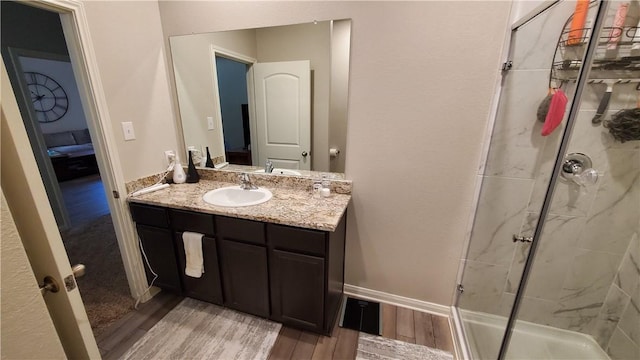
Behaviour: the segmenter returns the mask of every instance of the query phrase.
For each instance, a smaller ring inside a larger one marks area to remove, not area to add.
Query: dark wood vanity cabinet
[[[269,241],[269,270],[271,285],[271,299],[272,319],[294,327],[330,335],[340,304],[344,272],[344,237],[345,225],[343,217],[335,233],[305,229],[267,223],[267,237]]]
[[[293,327],[327,335],[331,333],[342,300],[344,276],[345,217],[342,218],[335,232],[314,230],[228,217],[131,203],[131,212],[150,264],[159,277],[153,285],[184,295],[274,320]],[[183,274],[186,263],[182,234],[185,230],[204,234],[203,243],[204,272],[201,278],[193,278]],[[154,278],[148,274],[149,282]]]
[[[216,221],[220,242],[221,264],[221,270],[223,278],[225,306],[262,317],[269,317],[269,285],[266,242],[265,237],[264,223],[254,221],[217,216]]]
[[[183,295],[205,301],[221,305],[223,302],[221,283],[219,260],[214,228],[214,216],[212,215],[179,210],[170,209],[170,218],[171,226],[174,232],[174,239],[176,246],[176,255],[180,277],[182,281],[182,289]],[[183,237],[182,236],[185,231],[197,232],[203,234],[202,242],[203,262],[204,272],[199,279],[185,275],[186,259]]]
[[[181,283],[177,270],[176,255],[172,233],[169,227],[167,210],[163,208],[135,204],[131,204],[131,211],[132,217],[136,224],[137,230],[142,247],[143,260],[146,272],[148,283],[173,292],[181,293]]]

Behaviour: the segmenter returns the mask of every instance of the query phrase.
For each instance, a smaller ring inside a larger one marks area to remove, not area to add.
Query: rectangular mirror
[[[346,19],[262,28],[175,36],[169,37],[181,123],[185,146],[200,150],[206,155],[206,147],[216,162],[229,161],[231,170],[243,169],[242,164],[260,172],[269,160],[278,173],[309,175],[315,171],[344,173],[344,153],[346,149],[346,128],[351,21]]]

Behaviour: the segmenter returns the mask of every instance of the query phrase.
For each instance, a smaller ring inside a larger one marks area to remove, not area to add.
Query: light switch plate
[[[123,122],[121,123],[125,141],[134,140],[135,140],[135,134],[132,122]]]
[[[213,117],[207,117],[208,129],[209,130],[214,130],[215,128],[214,124]]]

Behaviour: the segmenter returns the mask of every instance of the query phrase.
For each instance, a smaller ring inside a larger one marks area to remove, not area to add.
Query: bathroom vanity
[[[287,187],[269,187],[274,197],[266,203],[254,206],[228,208],[209,205],[202,200],[202,195],[209,190],[230,185],[222,181],[205,180],[195,184],[175,184],[164,190],[129,198],[131,214],[150,267],[145,264],[149,283],[157,276],[153,284],[165,290],[277,321],[292,327],[329,335],[332,329],[340,307],[344,280],[345,218],[350,194],[333,194],[331,198],[313,198],[307,189]],[[183,231],[203,233],[202,246],[205,271],[199,279],[185,275],[185,254],[182,236]]]

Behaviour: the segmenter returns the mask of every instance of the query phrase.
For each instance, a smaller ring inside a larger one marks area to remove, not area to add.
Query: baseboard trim
[[[450,317],[451,307],[414,299],[392,294],[376,290],[369,289],[348,284],[344,284],[344,294],[355,296],[367,300],[372,300],[421,311],[440,316]]]

